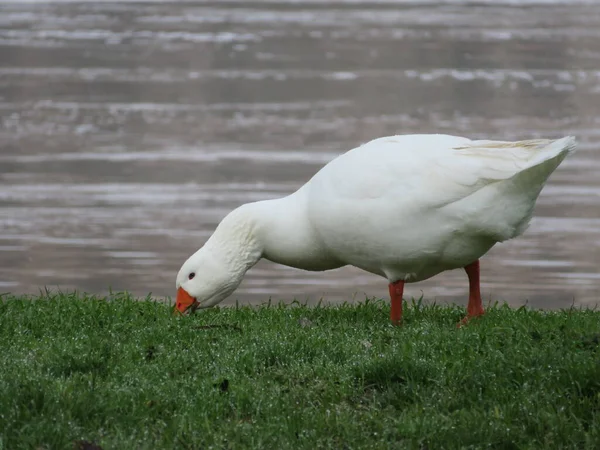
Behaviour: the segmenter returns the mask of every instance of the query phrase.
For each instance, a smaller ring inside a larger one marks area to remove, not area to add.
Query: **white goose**
[[[424,280],[446,270],[464,268],[468,275],[470,290],[466,320],[484,313],[480,295],[479,260],[494,244],[519,236],[527,228],[538,196],[548,177],[576,146],[575,138],[567,137],[557,140],[532,140],[513,142],[473,140],[447,135],[407,135],[378,138],[339,156],[326,165],[295,193],[283,198],[244,204],[226,216],[206,243],[183,264],[176,278],[177,297],[176,308],[182,313],[216,305],[234,292],[248,270],[262,258],[299,269],[321,271],[352,265],[388,279],[391,299],[391,319],[394,324],[400,323],[402,315],[402,296],[405,283]]]

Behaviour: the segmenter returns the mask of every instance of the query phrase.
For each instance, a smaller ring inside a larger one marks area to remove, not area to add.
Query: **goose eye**
[[[193,272],[189,274],[188,279],[191,280],[195,277],[195,272],[194,274]]]

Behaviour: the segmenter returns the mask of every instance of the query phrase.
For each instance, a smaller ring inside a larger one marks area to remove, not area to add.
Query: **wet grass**
[[[388,324],[389,306],[381,301],[335,307],[275,306],[211,309],[189,317],[173,317],[170,308],[158,303],[132,301],[125,293],[108,299],[63,294],[30,299],[5,294],[0,303],[0,449],[81,449],[328,448],[416,448],[600,448],[600,312],[575,309],[551,312],[493,307],[485,317],[459,330],[455,325],[464,313],[462,308],[413,304],[406,307],[404,327],[396,328]]]

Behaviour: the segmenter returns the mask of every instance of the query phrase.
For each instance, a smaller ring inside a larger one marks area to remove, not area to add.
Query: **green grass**
[[[275,306],[224,308],[201,311],[191,317],[174,317],[169,307],[158,303],[133,301],[125,293],[108,299],[59,294],[32,299],[4,294],[0,303],[0,449],[57,449],[86,448],[82,440],[108,449],[301,448],[413,448],[417,449],[458,448],[600,448],[600,312],[577,309],[550,312],[494,307],[482,318],[459,330],[455,326],[465,311],[458,307],[426,306],[418,302],[406,306],[404,327],[393,327],[388,323],[389,305],[381,300],[336,307]]]

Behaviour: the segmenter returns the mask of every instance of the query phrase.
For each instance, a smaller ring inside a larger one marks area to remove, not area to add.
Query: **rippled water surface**
[[[358,144],[383,135],[434,132],[503,139],[577,135],[580,150],[560,166],[541,195],[532,225],[523,237],[495,247],[482,261],[484,298],[543,307],[597,304],[600,294],[600,3],[528,0],[478,1],[218,1],[186,2],[0,2],[0,291],[35,293],[42,285],[100,293],[126,289],[138,294],[173,295],[175,274],[182,262],[205,241],[220,219],[233,208],[248,201],[279,197],[295,190],[327,161]],[[349,300],[387,293],[385,280],[351,268],[314,274],[261,261],[227,302],[304,299]],[[464,302],[467,291],[466,275],[456,270],[407,288],[407,295]]]

